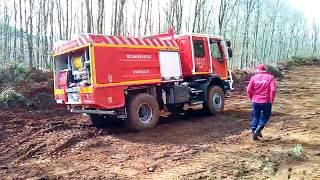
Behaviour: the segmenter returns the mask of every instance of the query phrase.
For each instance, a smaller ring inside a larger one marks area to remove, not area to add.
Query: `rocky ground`
[[[225,112],[219,115],[211,117],[194,112],[182,117],[163,117],[157,128],[139,133],[132,133],[125,130],[121,122],[103,129],[92,127],[86,117],[70,114],[62,110],[38,111],[12,111],[6,110],[0,111],[0,179],[100,179],[211,179],[320,179],[320,65],[313,66],[303,66],[290,70],[283,79],[278,81],[278,93],[273,110],[273,115],[269,125],[265,130],[263,139],[255,142],[251,140],[249,129],[250,121],[250,103],[242,93],[234,93],[227,99]]]

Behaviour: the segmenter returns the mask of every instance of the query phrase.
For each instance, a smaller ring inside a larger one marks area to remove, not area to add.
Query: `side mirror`
[[[229,46],[228,49],[228,54],[229,58],[232,58],[233,54],[232,50]]]
[[[231,41],[229,40],[225,40],[227,47],[229,47],[230,49],[231,45]]]

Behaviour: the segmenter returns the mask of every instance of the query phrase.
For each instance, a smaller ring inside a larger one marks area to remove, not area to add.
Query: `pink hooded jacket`
[[[251,78],[249,84],[247,88],[247,94],[251,101],[257,103],[273,103],[275,98],[276,92],[275,80],[273,76],[267,72],[266,71],[266,66],[262,64],[257,66],[257,74],[252,77]]]

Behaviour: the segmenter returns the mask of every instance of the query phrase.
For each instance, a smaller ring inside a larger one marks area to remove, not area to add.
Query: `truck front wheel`
[[[212,115],[214,115],[223,111],[224,107],[225,96],[223,91],[221,87],[217,86],[211,86],[208,91],[208,93],[207,97],[206,102],[204,105],[204,110]]]
[[[142,93],[144,94],[138,94],[129,100],[128,105],[128,114],[127,125],[129,129],[136,131],[141,131],[147,129],[152,128],[156,126],[159,120],[159,105],[154,97],[148,94]]]

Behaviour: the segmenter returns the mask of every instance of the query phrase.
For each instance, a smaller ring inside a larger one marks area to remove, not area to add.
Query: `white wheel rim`
[[[215,93],[213,96],[213,102],[214,106],[216,109],[220,109],[222,105],[222,99],[220,94],[219,93]]]
[[[137,114],[138,113],[139,120],[144,123],[149,123],[151,121],[153,114],[152,107],[148,104],[143,104],[139,106],[138,110]]]

